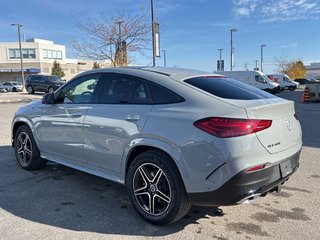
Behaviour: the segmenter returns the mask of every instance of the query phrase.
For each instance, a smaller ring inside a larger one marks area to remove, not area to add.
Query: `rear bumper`
[[[189,193],[189,197],[192,204],[202,206],[222,206],[240,204],[254,199],[259,196],[263,196],[269,192],[279,190],[282,184],[289,179],[289,177],[299,168],[299,162],[298,162],[301,150],[277,164],[263,169],[259,171],[249,173],[245,171],[242,171],[236,175],[218,189],[214,191],[201,193]]]

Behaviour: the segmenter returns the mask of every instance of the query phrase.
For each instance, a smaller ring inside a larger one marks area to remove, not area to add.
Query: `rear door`
[[[121,168],[121,162],[124,151],[132,139],[139,138],[149,113],[152,108],[152,100],[145,80],[130,76],[121,74],[105,74],[100,78],[103,82],[103,86],[100,97],[99,102],[93,105],[88,109],[84,124],[84,152],[89,164],[101,168],[106,169],[110,171],[119,173]]]

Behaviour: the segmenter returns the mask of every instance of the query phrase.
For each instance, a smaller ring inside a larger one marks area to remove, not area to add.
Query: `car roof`
[[[169,67],[162,67],[140,66],[133,66],[131,67],[120,67],[108,68],[96,69],[85,72],[81,74],[95,73],[106,72],[113,73],[117,73],[130,74],[138,76],[141,74],[147,73],[154,74],[158,74],[163,75],[169,77],[174,80],[178,81],[182,81],[186,79],[191,77],[202,76],[219,76],[223,77],[223,76],[219,74],[202,71],[183,68]]]

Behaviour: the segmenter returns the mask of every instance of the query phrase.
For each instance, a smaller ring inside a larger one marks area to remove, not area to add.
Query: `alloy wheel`
[[[32,145],[31,140],[27,133],[26,132],[22,132],[18,135],[17,142],[17,149],[18,159],[19,163],[23,166],[28,166],[30,162],[32,159]]]
[[[134,195],[140,207],[147,213],[153,216],[158,216],[164,213],[169,208],[171,201],[171,188],[170,183],[166,175],[160,167],[154,164],[149,163],[145,163],[137,168],[134,174],[133,181],[133,187]]]

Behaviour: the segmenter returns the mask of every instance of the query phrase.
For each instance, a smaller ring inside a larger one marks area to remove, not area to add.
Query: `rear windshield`
[[[230,99],[247,100],[262,99],[271,98],[275,98],[275,96],[257,88],[241,82],[230,78],[216,77],[208,77],[204,76],[202,77],[198,77],[192,78],[185,80],[185,82],[209,93],[222,98]]]

